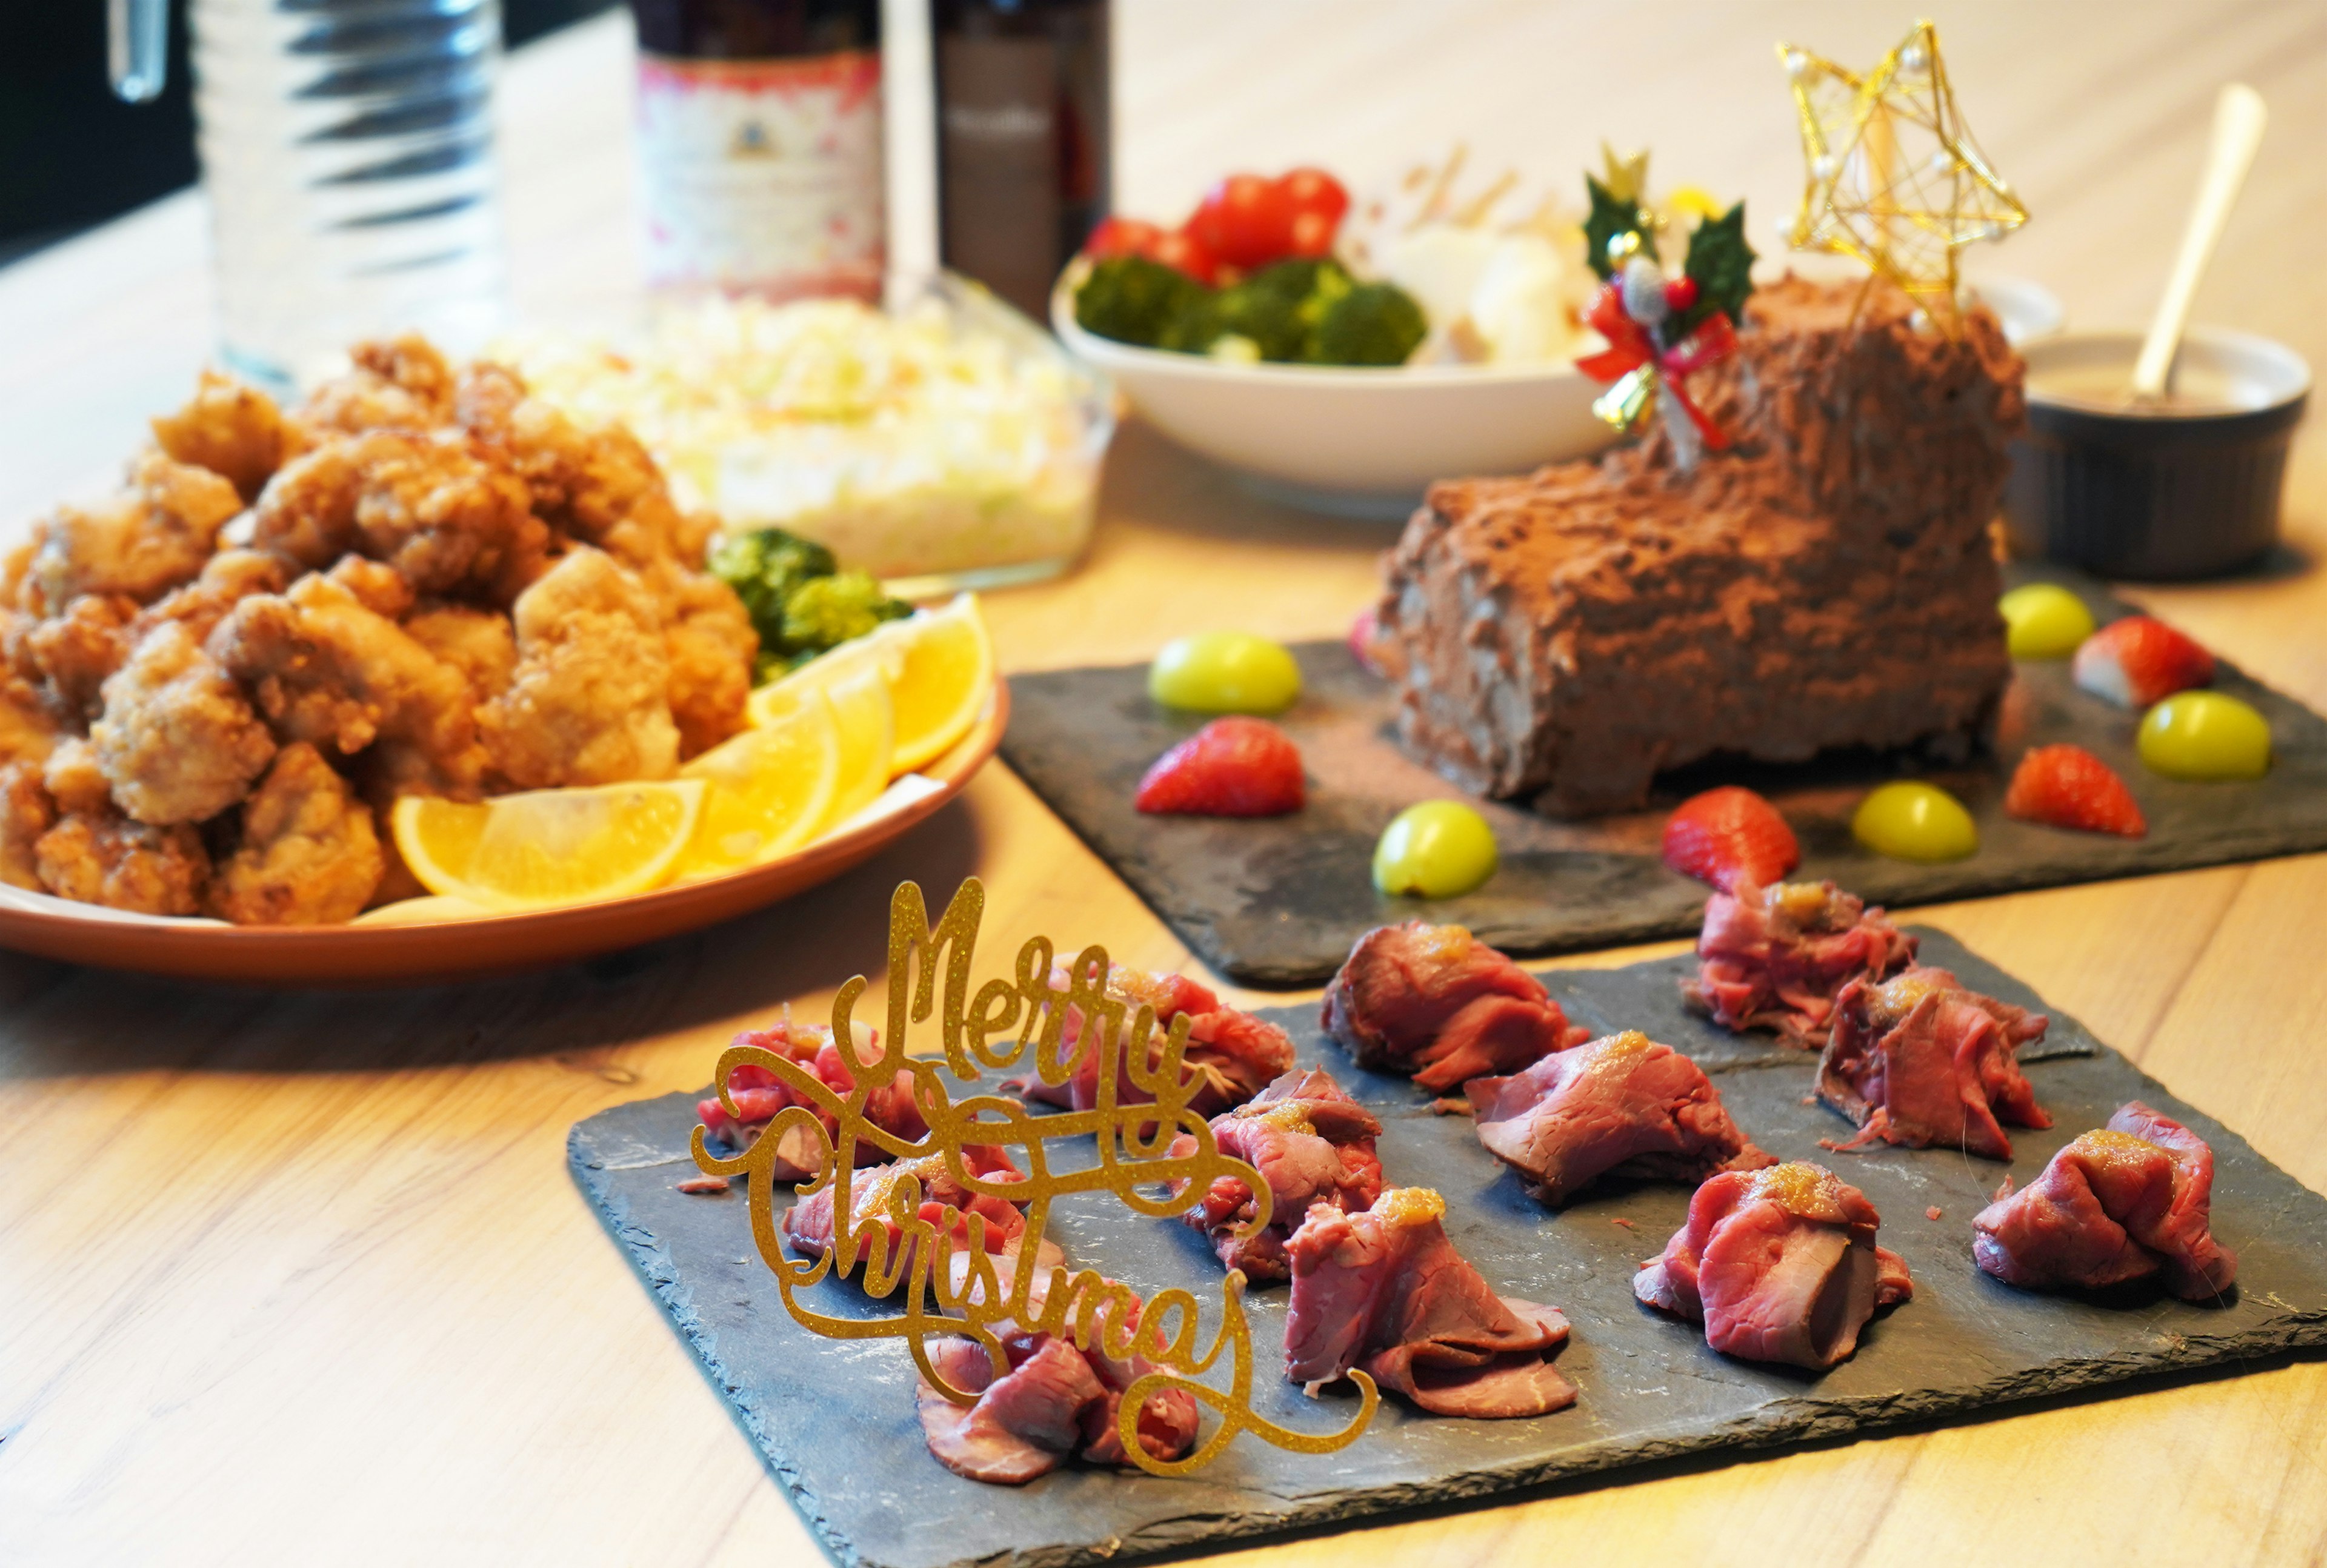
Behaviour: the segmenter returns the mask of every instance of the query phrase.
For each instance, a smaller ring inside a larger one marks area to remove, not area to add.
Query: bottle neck
[[[880,42],[880,0],[631,0],[640,47],[648,53],[676,59],[746,61],[795,58],[877,48]]]

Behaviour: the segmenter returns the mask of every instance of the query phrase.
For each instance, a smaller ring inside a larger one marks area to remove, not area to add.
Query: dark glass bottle
[[[662,290],[710,288],[780,300],[823,294],[878,300],[885,270],[885,210],[883,166],[879,0],[631,0],[640,46],[637,131],[649,283]]]
[[[941,254],[946,266],[978,279],[1038,320],[1046,318],[1048,294],[1059,272],[1108,209],[1111,154],[1108,0],[932,0],[932,25],[939,145]]]

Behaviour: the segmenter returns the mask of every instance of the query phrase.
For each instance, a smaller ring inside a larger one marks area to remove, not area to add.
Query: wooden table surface
[[[839,982],[880,962],[887,890],[910,876],[940,895],[971,872],[989,886],[987,963],[1033,930],[1156,967],[1192,960],[1140,902],[998,763],[958,804],[858,873],[779,910],[597,965],[494,984],[363,994],[277,994],[150,981],[0,956],[0,1562],[814,1563],[816,1545],[566,1176],[570,1124],[622,1100],[701,1085],[726,1037],[790,1000],[817,1016]],[[1765,250],[1799,189],[1799,156],[1774,41],[1871,63],[1911,19],[1837,2],[1643,8],[1585,0],[1121,0],[1121,204],[1169,215],[1226,168],[1323,161],[1359,179],[1465,138],[1481,162],[1571,187],[1600,142],[1654,146],[1661,174],[1746,195]],[[2327,1552],[2327,1367],[2312,1360],[1913,1433],[1563,1489],[1508,1505],[1252,1549],[1275,1568],[1339,1560],[1439,1565],[1554,1556],[1564,1562],[2321,1562]],[[2038,278],[2085,324],[2136,321],[2164,276],[2219,83],[2243,78],[2267,96],[2275,120],[2197,319],[2272,333],[2327,361],[2327,14],[2312,0],[2191,6],[2173,0],[1964,3],[1938,18],[1964,110],[2035,214],[2028,229],[1968,268]],[[1914,910],[2003,963],[2313,1188],[2327,1187],[2327,1094],[2315,1042],[2327,1011],[2327,858],[2313,857]],[[1077,575],[988,603],[1005,669],[1135,658],[1186,628],[1239,625],[1289,638],[1338,633],[1367,598],[1386,532],[1267,506],[1134,424],[1110,457],[1098,541]],[[183,390],[206,350],[201,206],[186,196],[0,273],[0,516],[11,529],[56,494],[98,479]],[[590,321],[631,306],[625,28],[609,18],[528,51],[508,75],[504,148],[516,303],[531,319]],[[2250,579],[2139,596],[2267,680],[2327,708],[2327,471],[2315,429],[2298,452],[2285,557]]]

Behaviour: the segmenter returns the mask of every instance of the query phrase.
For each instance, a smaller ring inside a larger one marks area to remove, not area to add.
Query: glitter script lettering
[[[1372,1379],[1353,1370],[1361,1407],[1342,1431],[1315,1435],[1273,1423],[1252,1409],[1253,1343],[1242,1304],[1245,1275],[1231,1270],[1222,1283],[1220,1323],[1205,1347],[1196,1297],[1175,1288],[1146,1299],[1092,1271],[1034,1265],[1055,1199],[1102,1190],[1142,1215],[1167,1218],[1192,1206],[1218,1178],[1235,1177],[1254,1194],[1253,1234],[1270,1222],[1270,1190],[1253,1167],[1220,1153],[1207,1121],[1189,1107],[1205,1080],[1183,1068],[1189,1019],[1176,1016],[1158,1038],[1154,1008],[1107,994],[1108,956],[1095,946],[1072,957],[1061,989],[1052,942],[1034,936],[1019,949],[1014,975],[970,990],[971,966],[985,900],[981,882],[967,879],[933,927],[918,885],[901,883],[891,903],[886,1024],[876,1054],[862,1057],[844,1094],[803,1065],[762,1047],[734,1045],[720,1057],[715,1081],[731,1115],[730,1076],[746,1063],[773,1073],[799,1102],[780,1110],[749,1150],[720,1157],[696,1128],[694,1158],[709,1175],[745,1175],[753,1241],[797,1322],[828,1339],[904,1339],[925,1381],[958,1405],[976,1401],[936,1373],[926,1347],[930,1336],[966,1336],[986,1349],[997,1376],[1007,1370],[1005,1337],[1027,1330],[1069,1338],[1080,1349],[1154,1364],[1123,1393],[1117,1421],[1125,1455],[1154,1474],[1184,1475],[1211,1461],[1244,1432],[1283,1450],[1323,1454],[1348,1445],[1368,1427],[1379,1400]],[[775,1207],[778,1149],[815,1151],[814,1175],[797,1192],[832,1191],[835,1245],[813,1260],[788,1255],[779,1237]],[[1035,1116],[1015,1097],[979,1094],[955,1101],[944,1081],[1030,1063],[1044,1084],[1065,1084],[1087,1050],[1098,1052],[1092,1108]],[[1220,1417],[1213,1431],[1183,1459],[1157,1460],[1140,1443],[1136,1423],[1147,1398],[1179,1387]],[[1005,1260],[988,1252],[986,1216],[926,1201],[921,1173],[884,1163],[929,1161],[968,1195],[1024,1205],[1025,1228]],[[829,1275],[855,1274],[871,1297],[904,1293],[898,1315],[867,1320],[818,1311],[801,1295]],[[903,1139],[866,1117],[867,1097],[892,1083],[906,1072],[928,1134]],[[1048,1141],[1095,1137],[1098,1158],[1088,1170],[1053,1169]],[[840,988],[831,1013],[834,1040],[851,1042],[854,1010],[868,987],[861,975]],[[975,1171],[965,1153],[977,1144],[1017,1152],[1023,1176]],[[937,1017],[941,1056],[909,1056],[910,1030]],[[1229,1386],[1198,1381],[1226,1358]],[[1070,1014],[1080,1020],[1075,1043],[1066,1041]],[[1184,1134],[1193,1152],[1171,1152]]]

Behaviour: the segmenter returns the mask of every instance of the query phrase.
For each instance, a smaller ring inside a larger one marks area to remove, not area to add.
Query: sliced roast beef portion
[[[1294,1047],[1284,1031],[1250,1014],[1223,1005],[1210,990],[1180,975],[1150,973],[1115,964],[1109,967],[1106,994],[1127,1005],[1125,1024],[1111,1039],[1117,1105],[1153,1103],[1156,1095],[1135,1081],[1126,1060],[1132,1018],[1142,1003],[1153,1007],[1155,1027],[1149,1037],[1142,1071],[1151,1078],[1162,1061],[1167,1028],[1184,1013],[1190,1020],[1182,1067],[1201,1082],[1188,1104],[1196,1114],[1209,1117],[1243,1103],[1293,1065]],[[1107,1031],[1089,1031],[1079,1008],[1067,1009],[1062,1050],[1074,1069],[1066,1081],[1051,1085],[1033,1072],[1007,1081],[1005,1086],[1031,1102],[1083,1111],[1097,1106],[1102,1059],[1097,1038]],[[1070,988],[1070,972],[1061,965],[1051,976],[1051,988],[1062,994]]]
[[[1682,986],[1690,1002],[1729,1030],[1771,1029],[1794,1045],[1815,1050],[1827,1040],[1835,998],[1850,980],[1862,976],[1880,980],[1911,962],[1916,939],[1895,929],[1880,908],[1868,908],[1855,896],[1827,882],[1775,884],[1764,890],[1746,883],[1709,897],[1698,943],[1699,975]]]
[[[1287,1377],[1313,1390],[1359,1368],[1432,1414],[1478,1418],[1530,1417],[1565,1408],[1576,1391],[1548,1360],[1568,1336],[1567,1322],[1559,1311],[1521,1300],[1500,1297],[1454,1248],[1443,1228],[1444,1199],[1427,1189],[1386,1189],[1368,1210],[1350,1214],[1324,1202],[1314,1206],[1286,1244],[1293,1278],[1285,1343]]]
[[[1532,1194],[1546,1204],[1560,1205],[1604,1173],[1697,1182],[1718,1171],[1753,1169],[1776,1163],[1774,1157],[1753,1146],[1737,1127],[1705,1072],[1687,1057],[1632,1030],[1556,1052],[1514,1076],[1473,1079],[1466,1087],[1481,1143],[1519,1173]]]
[[[1098,1465],[1127,1463],[1118,1425],[1123,1394],[1153,1367],[1143,1358],[1115,1359],[1103,1348],[1114,1314],[1105,1310],[1095,1315],[1088,1350],[1070,1338],[1030,1330],[1005,1334],[1001,1342],[1008,1369],[996,1376],[990,1353],[968,1338],[936,1338],[928,1344],[931,1365],[947,1384],[977,1397],[967,1406],[957,1405],[924,1378],[918,1381],[917,1408],[930,1452],[947,1468],[968,1479],[996,1484],[1024,1484],[1078,1455]],[[1145,1398],[1135,1426],[1143,1451],[1160,1460],[1179,1459],[1192,1446],[1198,1428],[1197,1402],[1182,1389],[1166,1388]],[[1030,1285],[1029,1315],[1040,1316],[1051,1273],[1045,1267]],[[1010,1290],[1014,1269],[1006,1257],[994,1265],[1004,1293]],[[966,1281],[967,1270],[956,1264],[956,1289]],[[1136,1327],[1135,1308],[1124,1326]]]
[[[1757,1171],[1717,1173],[1693,1196],[1687,1220],[1659,1257],[1649,1261],[1634,1277],[1634,1293],[1642,1302],[1703,1322],[1708,1345],[1724,1354],[1818,1369],[1830,1367],[1854,1354],[1859,1333],[1876,1308],[1910,1299],[1912,1287],[1902,1259],[1875,1243],[1880,1216],[1864,1194],[1821,1167],[1796,1162]]]
[[[1847,1152],[1878,1142],[1911,1147],[1953,1147],[1987,1158],[2010,1160],[2013,1149],[1998,1118],[2037,1130],[2051,1125],[2016,1060],[2018,1048],[2042,1041],[2048,1019],[1969,990],[1950,971],[1916,965],[1879,984],[1862,976],[1850,982],[1837,996],[1817,1081],[1820,1098],[1859,1125],[1859,1135],[1846,1143],[1822,1142],[1827,1148]]]
[[[2016,1193],[2005,1190],[1975,1218],[1975,1260],[1989,1274],[2022,1288],[2100,1287],[2157,1274],[2167,1288],[2187,1300],[2210,1300],[2229,1289],[2236,1278],[2237,1256],[2210,1235],[2211,1151],[2196,1133],[2137,1101],[2121,1107],[2102,1130],[2085,1133],[2057,1152],[2036,1180]]]
[[[1541,985],[1504,955],[1458,926],[1435,926],[1416,920],[1376,929],[1361,937],[1329,985],[1322,1004],[1322,1026],[1364,1068],[1412,1076],[1419,1086],[1443,1095],[1476,1076],[1513,1073],[1549,1053],[1588,1039],[1589,1031],[1572,1025]]]
[[[1182,1218],[1186,1224],[1209,1235],[1224,1267],[1241,1270],[1255,1283],[1288,1278],[1285,1243],[1313,1204],[1322,1202],[1348,1213],[1368,1209],[1382,1190],[1382,1171],[1374,1143],[1382,1128],[1373,1115],[1353,1100],[1322,1069],[1284,1073],[1245,1106],[1211,1119],[1210,1125],[1219,1152],[1249,1164],[1260,1174],[1270,1199],[1270,1221],[1252,1235],[1241,1234],[1257,1216],[1254,1192],[1240,1177],[1219,1177]],[[1182,1134],[1170,1151],[1176,1159],[1192,1156],[1198,1147],[1194,1136]]]
[[[727,1084],[737,1112],[732,1116],[715,1094],[698,1102],[698,1117],[709,1135],[738,1152],[751,1148],[778,1113],[795,1104],[808,1107],[830,1134],[836,1129],[836,1118],[764,1067],[744,1063],[732,1071]],[[828,1027],[797,1023],[787,1018],[769,1029],[739,1032],[732,1044],[761,1047],[803,1067],[838,1097],[855,1089],[856,1069],[878,1058],[878,1031],[865,1025],[856,1025],[853,1063],[843,1055]],[[914,1100],[912,1073],[900,1068],[890,1083],[874,1088],[867,1096],[863,1115],[874,1125],[904,1140],[918,1141],[928,1134],[927,1123]],[[787,1131],[775,1162],[776,1181],[794,1183],[816,1174],[822,1149],[812,1133],[803,1128]],[[855,1155],[857,1165],[878,1163],[889,1157],[881,1148],[860,1143]]]
[[[1027,1230],[1023,1210],[1004,1196],[970,1190],[953,1172],[942,1154],[857,1170],[851,1181],[851,1229],[861,1237],[871,1226],[885,1237],[884,1257],[893,1260],[905,1235],[891,1211],[892,1197],[908,1175],[919,1181],[922,1190],[914,1212],[956,1249],[970,1246],[974,1216],[985,1252],[1014,1256]],[[791,1249],[811,1259],[834,1249],[836,1190],[827,1185],[802,1197],[784,1216],[780,1227]],[[963,1167],[969,1177],[995,1183],[1018,1181],[1023,1176],[1005,1151],[993,1145],[969,1145],[963,1150]],[[1041,1241],[1036,1260],[1044,1265],[1063,1261],[1063,1254],[1051,1242]],[[916,1261],[909,1257],[884,1265],[902,1282],[911,1279]],[[868,1252],[859,1250],[859,1277],[869,1274]],[[946,1220],[946,1209],[954,1209],[952,1221]]]

